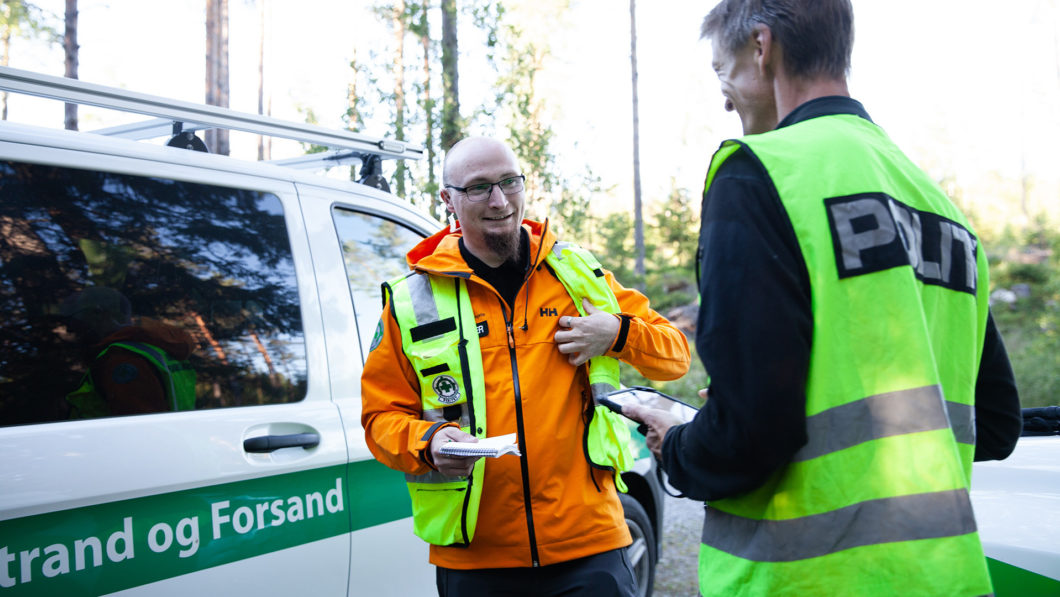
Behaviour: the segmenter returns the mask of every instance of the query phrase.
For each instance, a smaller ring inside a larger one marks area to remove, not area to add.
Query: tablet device
[[[618,414],[622,414],[622,406],[626,404],[636,404],[651,408],[665,410],[677,416],[685,423],[690,422],[696,415],[698,409],[676,398],[649,387],[634,386],[615,391],[597,398],[598,402]]]

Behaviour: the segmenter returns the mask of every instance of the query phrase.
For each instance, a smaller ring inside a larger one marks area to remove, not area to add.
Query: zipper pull
[[[512,324],[511,322],[506,322],[506,326],[508,345],[510,349],[515,349],[515,343]]]

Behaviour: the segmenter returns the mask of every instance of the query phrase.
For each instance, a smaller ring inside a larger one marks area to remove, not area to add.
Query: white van
[[[413,535],[404,476],[374,461],[366,447],[360,422],[360,374],[381,309],[379,283],[406,270],[404,253],[440,224],[382,190],[285,167],[95,134],[43,129],[0,122],[0,595],[432,595],[437,591],[425,544]],[[67,396],[81,384],[94,356],[79,338],[70,308],[85,287],[110,287],[126,299],[133,318],[152,320],[190,334],[198,348],[184,363],[195,373],[195,406],[134,415],[78,418]],[[0,88],[147,114],[177,124],[185,141],[190,123],[292,137],[337,148],[367,164],[390,158],[418,157],[419,149],[401,143],[164,99],[1,67]],[[630,549],[643,596],[651,593],[663,506],[652,461],[642,446],[637,469],[628,475],[627,518],[636,541]]]
[[[978,528],[997,597],[1060,597],[1060,407],[1023,408],[1024,431],[1012,454],[1004,460],[978,462],[974,464],[971,496]]]

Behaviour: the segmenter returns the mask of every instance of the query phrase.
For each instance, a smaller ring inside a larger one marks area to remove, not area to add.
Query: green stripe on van
[[[353,531],[412,516],[411,501],[404,474],[390,469],[374,460],[349,464],[349,498]]]
[[[1055,597],[1060,595],[1060,581],[990,558],[987,561],[995,592],[995,597]]]
[[[411,508],[402,475],[372,460],[168,493],[0,521],[0,594],[13,596],[104,594],[261,555],[411,516]]]

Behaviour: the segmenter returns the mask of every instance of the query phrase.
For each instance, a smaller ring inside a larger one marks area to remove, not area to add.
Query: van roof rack
[[[288,139],[328,147],[332,150],[273,162],[280,165],[305,169],[359,162],[363,165],[376,164],[382,159],[421,159],[424,148],[398,140],[370,136],[345,130],[334,130],[316,125],[291,122],[271,117],[241,112],[232,109],[171,99],[90,83],[75,79],[42,74],[0,65],[0,89],[77,104],[89,105],[149,116],[151,120],[97,130],[93,133],[140,140],[217,128]]]

